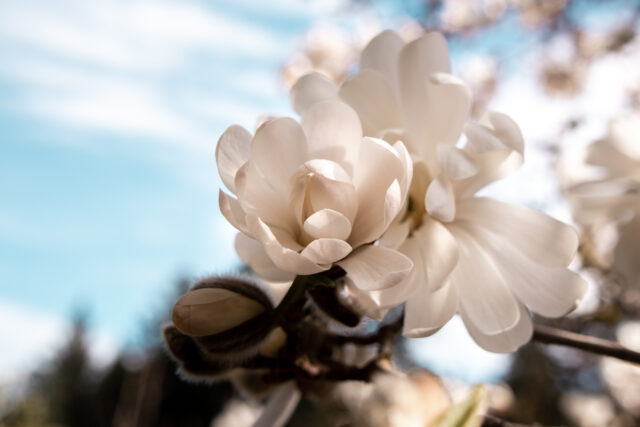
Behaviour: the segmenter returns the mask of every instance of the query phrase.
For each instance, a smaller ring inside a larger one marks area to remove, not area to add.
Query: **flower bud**
[[[179,373],[186,379],[199,380],[217,380],[224,377],[233,367],[215,360],[212,360],[203,353],[193,338],[180,332],[174,325],[167,325],[163,331],[163,337],[168,351],[170,355],[179,365]]]
[[[257,285],[242,279],[229,277],[211,277],[200,281],[175,304],[172,315],[174,325],[181,332],[192,337],[199,347],[208,357],[232,360],[243,359],[257,352],[261,343],[273,328],[269,319],[274,306],[268,294]]]
[[[173,309],[172,318],[174,325],[183,333],[192,336],[203,336],[216,334],[237,326],[265,311],[265,307],[259,302],[229,290],[218,288],[204,288],[192,290],[177,301]]]

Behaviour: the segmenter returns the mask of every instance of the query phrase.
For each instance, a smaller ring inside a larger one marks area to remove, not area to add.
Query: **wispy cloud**
[[[53,4],[43,0],[29,0],[22,2],[0,2],[0,78],[14,88],[13,96],[2,101],[3,107],[24,114],[33,114],[68,125],[141,136],[193,146],[211,148],[211,128],[232,121],[253,122],[256,118],[255,104],[264,105],[283,97],[276,77],[278,60],[286,55],[294,41],[267,29],[212,10],[192,1],[128,1],[80,2],[68,0]],[[236,73],[242,60],[252,64]],[[245,104],[236,100],[239,93]]]

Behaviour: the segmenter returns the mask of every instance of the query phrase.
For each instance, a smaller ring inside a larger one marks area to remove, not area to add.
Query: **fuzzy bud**
[[[254,283],[239,278],[227,277],[212,277],[201,280],[186,294],[178,300],[173,309],[172,318],[174,325],[180,332],[193,338],[195,343],[210,357],[235,361],[255,354],[259,349],[261,344],[273,327],[268,319],[273,310],[273,304],[267,292]]]
[[[216,334],[235,327],[264,312],[266,308],[261,303],[242,295],[226,289],[216,288],[205,288],[192,290],[178,300],[173,309],[172,318],[174,325],[184,334],[192,336],[203,336]]]

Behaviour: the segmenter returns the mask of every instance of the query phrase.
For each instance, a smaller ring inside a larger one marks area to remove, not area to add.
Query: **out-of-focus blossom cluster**
[[[589,146],[585,154],[585,164],[593,169],[594,178],[574,181],[568,185],[567,196],[573,210],[575,220],[583,229],[583,254],[587,261],[606,268],[613,268],[629,286],[637,286],[639,269],[638,263],[640,227],[640,114],[634,113],[618,118],[612,121],[607,135]]]

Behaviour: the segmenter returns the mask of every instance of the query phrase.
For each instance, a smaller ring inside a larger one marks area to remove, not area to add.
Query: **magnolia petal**
[[[394,218],[390,217],[395,209],[399,210],[405,199],[400,190],[400,208],[397,204],[397,191],[401,188],[394,186],[394,181],[403,179],[404,172],[402,162],[394,148],[382,140],[364,137],[360,149],[360,153],[353,181],[356,189],[358,204],[358,212],[353,224],[353,230],[349,241],[354,247],[370,242],[381,236],[387,226]]]
[[[454,182],[455,191],[458,195],[460,199],[473,196],[476,192],[485,187],[489,184],[513,173],[522,165],[524,159],[522,153],[508,148],[478,154],[472,151],[467,153],[473,158],[479,172],[472,177]]]
[[[413,162],[410,154],[403,142],[399,140],[392,144],[392,146],[396,151],[401,162],[404,173],[399,181],[401,188],[403,198],[408,194],[411,183],[413,176]]]
[[[250,160],[241,167],[236,174],[235,185],[239,201],[243,209],[247,214],[251,213],[257,215],[264,221],[270,225],[277,226],[290,231],[296,231],[296,225],[295,218],[288,206],[288,202],[285,198],[285,193],[281,193],[274,190],[265,179],[254,163]]]
[[[398,57],[405,43],[401,37],[395,31],[387,30],[382,32],[372,39],[362,51],[360,61],[360,67],[362,71],[368,69],[377,71],[383,74],[389,83],[395,88],[397,81],[397,69]]]
[[[247,265],[262,279],[275,282],[281,282],[293,280],[294,276],[292,273],[284,271],[276,267],[272,261],[267,255],[262,245],[257,241],[241,233],[237,233],[235,240],[235,249],[240,259]]]
[[[284,117],[271,120],[262,125],[257,131],[251,144],[251,160],[261,172],[263,176],[278,193],[286,194],[290,193],[290,177],[299,166],[307,160],[306,140],[302,129],[296,121],[290,118]]]
[[[333,238],[342,240],[346,240],[349,236],[351,232],[351,224],[348,218],[339,212],[331,209],[323,209],[316,212],[307,218],[304,223],[304,229],[309,235],[315,239],[326,238]]]
[[[458,204],[457,219],[485,229],[499,236],[508,236],[509,240],[516,249],[535,262],[548,267],[566,267],[573,259],[576,253],[579,241],[577,232],[574,228],[543,213],[529,208],[505,203],[486,198],[474,197],[465,200]]]
[[[411,221],[405,221],[401,222],[397,220],[391,224],[378,241],[378,245],[392,249],[397,249],[404,243],[408,236],[411,230]]]
[[[489,335],[497,334],[510,329],[518,322],[520,314],[518,307],[518,302],[510,290],[495,261],[479,243],[465,230],[458,226],[448,227],[458,241],[460,252],[460,257],[456,266],[451,275],[451,283],[455,286],[459,300],[459,307],[464,310],[471,321],[483,333]]]
[[[516,171],[522,164],[524,160],[524,141],[520,130],[515,122],[506,115],[494,112],[487,112],[477,124],[469,123],[465,129],[468,141],[465,150],[473,159],[479,172],[472,177],[455,183],[457,193],[461,198],[470,196],[490,183],[498,180]]]
[[[426,85],[428,97],[427,102],[427,115],[422,119],[426,130],[426,140],[432,143],[456,144],[470,113],[472,96],[470,90],[462,80],[450,74],[444,73],[436,73],[428,76]]]
[[[344,258],[353,250],[349,244],[342,240],[334,238],[321,238],[312,241],[302,250],[301,255],[309,259],[315,263],[322,266],[331,266],[331,264]]]
[[[411,260],[399,252],[378,246],[368,245],[355,250],[349,257],[337,263],[343,268],[356,287],[362,290],[369,291],[379,290],[389,288],[401,282],[410,272],[413,267]]]
[[[261,114],[256,121],[254,128],[254,130],[256,133],[258,129],[263,125],[271,121],[280,117],[272,114]]]
[[[384,222],[383,231],[387,229],[388,227],[397,216],[403,206],[404,200],[398,180],[394,180],[387,190],[385,195],[384,208]]]
[[[411,296],[407,301],[405,308],[405,318],[403,328],[403,335],[412,338],[419,338],[429,336],[436,332],[453,317],[457,309],[457,298],[455,287],[450,284],[446,284],[434,292],[430,292],[426,287],[419,287]]]
[[[470,157],[462,150],[452,145],[444,144],[438,144],[437,149],[437,154],[438,162],[442,170],[447,176],[453,180],[459,180],[471,177],[478,173],[478,168]]]
[[[356,112],[349,105],[337,100],[328,100],[313,104],[302,114],[301,123],[307,138],[309,153],[309,158],[322,158],[332,160],[343,166],[346,171],[351,174],[353,166],[358,156],[358,152],[362,137],[362,130],[361,123]]]
[[[400,114],[400,110],[394,89],[381,73],[371,70],[363,70],[345,82],[340,89],[340,98],[353,107],[358,114],[362,123],[364,135],[371,136],[376,136],[385,129],[402,127],[402,120]]]
[[[441,175],[432,181],[427,189],[425,196],[425,206],[428,213],[432,216],[444,222],[452,222],[456,215],[456,200],[452,184],[447,178]]]
[[[558,317],[563,316],[576,308],[586,293],[588,285],[580,275],[564,267],[554,268],[545,267],[535,263],[520,252],[512,243],[512,235],[497,235],[474,225],[469,224],[464,227],[471,234],[486,248],[490,251],[501,273],[515,295],[531,309],[538,314],[548,317]]]
[[[253,427],[282,427],[286,425],[293,413],[301,398],[301,393],[298,389],[294,380],[290,380],[278,386],[268,399],[266,404],[260,416],[253,425]]]
[[[218,141],[215,154],[219,173],[224,184],[232,193],[236,194],[235,185],[235,175],[238,170],[250,157],[250,147],[252,134],[239,125],[233,125],[226,129]]]
[[[323,75],[318,73],[311,73],[303,76],[297,80],[291,90],[291,103],[295,111],[301,115],[312,105],[319,102],[338,98],[338,86],[332,81]]]
[[[445,283],[459,261],[459,250],[457,241],[448,229],[441,223],[425,215],[423,222],[419,229],[415,230],[412,236],[400,250],[411,258],[415,265],[416,271],[421,270],[423,274],[421,286],[430,291],[435,291]]]
[[[248,232],[245,219],[246,215],[241,206],[238,200],[228,195],[221,190],[219,190],[219,207],[225,219],[240,231],[247,233]]]
[[[508,353],[516,351],[518,348],[530,341],[533,334],[533,326],[530,315],[524,306],[519,305],[520,314],[518,322],[511,328],[497,334],[488,334],[484,333],[477,327],[464,310],[460,310],[460,315],[470,335],[479,346],[488,351],[498,353]]]
[[[445,39],[440,33],[431,32],[404,46],[398,57],[398,86],[403,110],[406,118],[409,131],[416,143],[422,146],[427,140],[429,130],[424,122],[429,116],[429,96],[426,77],[437,72],[449,72],[449,57]]]
[[[341,213],[349,220],[350,224],[354,221],[358,210],[358,202],[353,184],[349,183],[331,180],[319,175],[316,175],[310,179],[308,186],[308,199],[312,210],[315,212],[325,209],[330,209]]]
[[[506,146],[522,154],[524,151],[524,140],[521,132],[517,124],[508,116],[497,112],[489,111],[484,114],[479,123],[491,130],[496,137]]]
[[[295,174],[302,174],[306,175],[311,174],[316,174],[333,181],[337,181],[349,183],[351,182],[351,178],[341,165],[333,161],[324,159],[312,159],[312,160],[305,162]]]
[[[474,150],[477,153],[483,153],[491,151],[502,150],[506,148],[506,146],[490,129],[477,123],[468,122],[465,126],[464,131],[467,137],[467,146]]]
[[[258,217],[251,214],[247,216],[247,224],[251,233],[263,246],[267,254],[277,268],[294,274],[305,275],[314,274],[327,269],[327,267],[318,265],[306,257],[295,251],[284,246],[276,237],[273,231]]]

